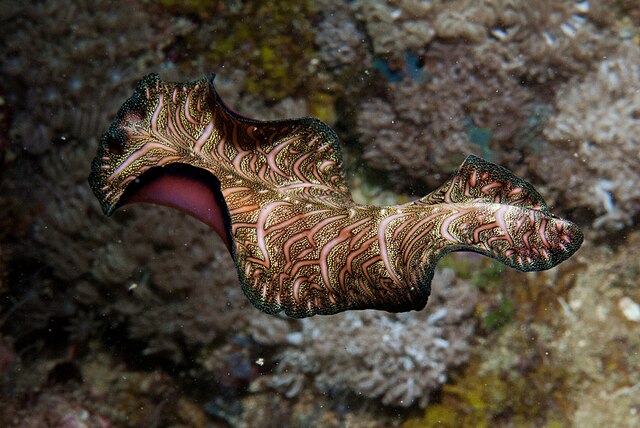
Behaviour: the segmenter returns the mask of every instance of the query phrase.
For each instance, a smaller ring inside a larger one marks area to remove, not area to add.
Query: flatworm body
[[[366,206],[355,204],[345,181],[338,138],[331,128],[315,118],[263,122],[249,119],[232,112],[222,103],[213,85],[213,78],[189,83],[166,83],[153,73],[138,83],[134,95],[124,103],[109,131],[103,136],[92,166],[90,184],[106,215],[127,202],[153,202],[178,208],[209,224],[222,238],[231,252],[244,293],[256,307],[268,313],[285,312],[288,316],[299,317],[370,308],[392,311],[420,310],[426,305],[437,260],[451,251],[473,251],[495,258],[510,267],[523,271],[547,270],[571,256],[582,243],[583,236],[575,224],[552,215],[535,188],[506,169],[470,155],[452,177],[438,189],[419,200],[402,205]]]

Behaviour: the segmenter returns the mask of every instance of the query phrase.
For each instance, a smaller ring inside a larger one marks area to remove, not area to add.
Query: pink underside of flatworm
[[[127,200],[125,204],[138,203],[152,203],[175,208],[190,215],[211,227],[223,240],[226,246],[230,248],[229,240],[223,216],[223,208],[216,199],[215,195],[207,185],[197,180],[186,177],[168,175],[164,175],[146,184]]]

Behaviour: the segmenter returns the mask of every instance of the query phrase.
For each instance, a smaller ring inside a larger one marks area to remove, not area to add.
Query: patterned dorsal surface
[[[580,245],[583,237],[575,225],[552,216],[541,197],[530,184],[501,167],[470,156],[452,178],[433,193],[417,201],[399,206],[363,206],[354,204],[345,180],[337,136],[324,122],[311,118],[264,122],[245,118],[227,109],[215,91],[212,79],[188,83],[163,83],[156,74],[141,80],[132,97],[122,106],[114,123],[103,137],[92,166],[90,184],[107,215],[117,207],[128,186],[149,170],[173,164],[184,164],[207,171],[217,179],[224,202],[230,248],[244,292],[255,306],[268,313],[282,312],[297,317],[334,313],[346,310],[372,308],[394,311],[421,309],[427,303],[434,266],[447,251],[465,250],[483,253],[519,270],[540,270],[550,268],[570,256]]]

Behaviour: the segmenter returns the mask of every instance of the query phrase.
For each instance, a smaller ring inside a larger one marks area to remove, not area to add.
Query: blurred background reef
[[[6,1],[0,7],[0,376],[0,425],[11,427],[269,427],[640,426],[640,227],[640,2],[629,0],[457,0],[171,1]],[[87,184],[88,169],[100,137],[139,78],[157,70],[165,80],[190,81],[216,71],[218,89],[227,104],[244,115],[265,120],[313,115],[329,123],[340,135],[354,196],[359,202],[394,203],[419,198],[441,183],[470,152],[501,164],[533,183],[557,213],[580,224],[587,240],[576,256],[551,271],[529,275],[502,269],[496,262],[467,254],[447,256],[440,265],[426,310],[403,314],[363,311],[298,320],[261,314],[245,300],[223,243],[203,225],[170,209],[138,205],[104,218]]]

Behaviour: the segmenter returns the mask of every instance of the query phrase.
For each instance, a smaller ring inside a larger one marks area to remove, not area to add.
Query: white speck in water
[[[573,16],[569,18],[568,22],[576,29],[579,29],[583,27],[586,21],[587,20],[583,17],[579,15],[573,15]]]
[[[429,324],[433,324],[445,318],[446,317],[448,312],[446,308],[440,308],[433,313],[428,317],[427,322]]]
[[[573,38],[577,34],[577,30],[570,24],[566,22],[565,22],[560,25],[560,27],[561,31],[567,36]]]
[[[630,298],[625,296],[620,299],[618,303],[618,307],[626,318],[631,321],[636,322],[640,322],[640,304],[637,303]]]
[[[449,348],[449,341],[446,340],[441,338],[434,338],[433,342],[435,347],[445,349]]]
[[[292,332],[294,333],[289,333],[287,336],[287,343],[297,346],[301,345],[303,343],[304,337],[301,332]]]
[[[585,13],[589,11],[590,9],[589,1],[585,0],[586,1],[577,2],[576,4],[576,8],[578,12]]]
[[[551,46],[555,46],[557,43],[555,39],[549,32],[545,31],[544,33],[543,31],[543,36],[547,45]]]
[[[581,308],[583,303],[582,300],[578,299],[574,299],[569,301],[569,305],[571,309],[575,311],[580,309]]]
[[[491,34],[499,40],[502,41],[506,40],[508,36],[508,34],[505,30],[500,28],[496,28],[491,31]]]

